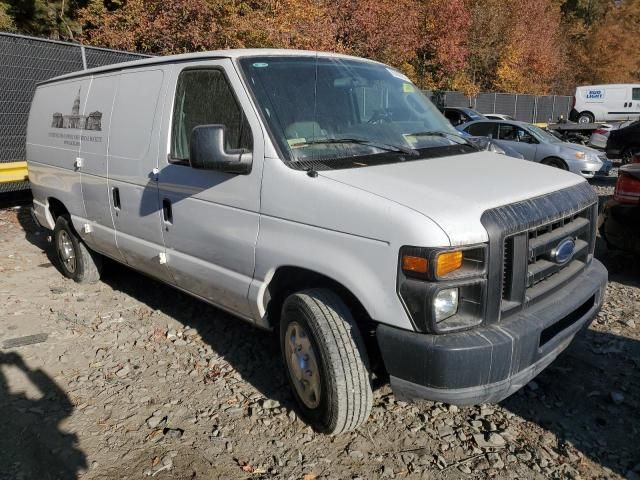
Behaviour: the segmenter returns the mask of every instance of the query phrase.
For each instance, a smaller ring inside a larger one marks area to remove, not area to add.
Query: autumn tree
[[[471,15],[463,0],[431,0],[425,4],[421,12],[420,44],[415,55],[416,72],[421,86],[432,89],[459,89],[469,93],[474,93],[475,85],[469,81],[468,74],[466,70],[469,54],[468,32],[471,26]]]
[[[604,2],[608,8],[601,10],[601,17],[598,22],[590,25],[584,23],[580,28],[573,32],[572,39],[571,61],[575,67],[575,81],[580,84],[614,83],[635,82],[640,81],[640,58],[637,47],[637,40],[640,33],[640,0],[626,0],[622,2]]]

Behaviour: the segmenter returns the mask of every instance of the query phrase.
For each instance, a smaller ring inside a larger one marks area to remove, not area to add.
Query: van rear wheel
[[[59,266],[62,273],[67,277],[72,279],[78,283],[95,283],[100,279],[102,264],[100,255],[90,250],[82,241],[78,236],[73,227],[70,218],[66,215],[62,215],[57,218],[53,234],[55,248]]]
[[[280,341],[288,378],[304,419],[320,432],[333,435],[355,429],[366,421],[372,408],[372,394],[368,370],[368,358],[362,337],[349,309],[335,293],[326,289],[310,289],[290,295],[284,302],[280,325]]]
[[[577,123],[581,123],[584,124],[588,123],[592,123],[596,120],[595,119],[594,115],[589,112],[581,112],[577,120]]]

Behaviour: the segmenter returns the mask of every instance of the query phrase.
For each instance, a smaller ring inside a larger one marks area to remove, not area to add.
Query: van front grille
[[[587,265],[590,260],[595,243],[593,223],[594,207],[590,207],[581,211],[509,236],[504,239],[503,283],[502,288],[502,312],[505,313],[512,310],[519,305],[528,303],[558,288],[577,274]],[[567,262],[561,264],[554,256],[554,250],[567,239],[573,240],[574,244],[573,254]]]

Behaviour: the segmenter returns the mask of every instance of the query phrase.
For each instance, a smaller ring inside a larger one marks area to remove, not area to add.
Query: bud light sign
[[[588,90],[587,93],[586,98],[589,99],[603,99],[604,97],[604,91],[602,90]]]

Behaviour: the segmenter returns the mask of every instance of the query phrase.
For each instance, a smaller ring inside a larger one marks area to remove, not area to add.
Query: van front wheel
[[[336,294],[326,289],[310,289],[290,295],[284,302],[280,325],[280,341],[288,378],[304,418],[317,430],[332,435],[355,429],[366,421],[372,408],[372,394],[368,370],[368,358],[360,332],[348,308]]]
[[[65,276],[79,283],[96,283],[100,278],[102,264],[100,255],[91,251],[81,240],[77,235],[71,223],[70,219],[67,215],[63,215],[57,218],[53,234],[55,248],[60,269]]]

